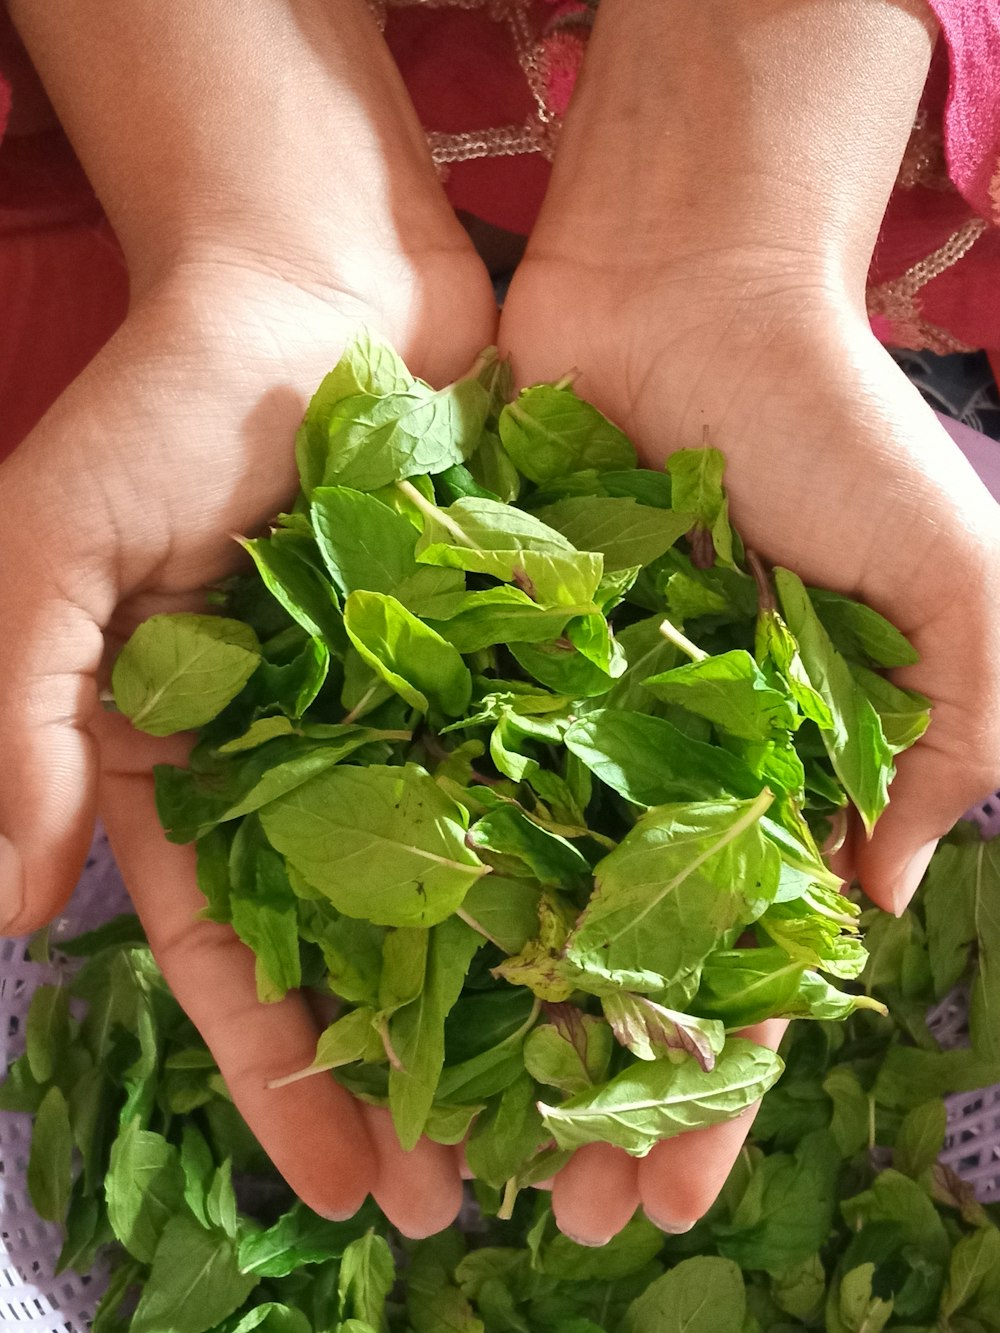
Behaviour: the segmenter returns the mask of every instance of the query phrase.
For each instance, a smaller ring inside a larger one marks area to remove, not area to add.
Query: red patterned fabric
[[[1000,349],[1000,3],[996,0],[930,0],[942,31],[912,139],[881,232],[870,275],[869,304],[874,329],[886,343],[945,351],[968,347]],[[544,194],[559,128],[585,48],[590,8],[583,0],[369,0],[384,19],[386,39],[406,81],[452,205],[494,225],[525,235],[530,231]],[[0,281],[5,317],[0,325],[0,456],[13,446],[114,330],[127,308],[127,276],[112,235],[85,178],[58,129],[17,130],[17,96],[11,106],[10,85],[25,62],[11,27],[0,12],[0,89],[0,181]]]

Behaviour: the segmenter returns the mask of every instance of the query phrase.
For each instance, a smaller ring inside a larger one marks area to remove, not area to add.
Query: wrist
[[[532,241],[535,254],[571,253],[583,262],[662,267],[691,255],[710,258],[736,248],[784,263],[792,256],[816,275],[861,289],[872,249],[922,89],[932,45],[933,23],[926,5],[847,0],[835,6],[793,0],[604,0],[564,129],[546,202]]]
[[[318,273],[342,268],[337,280],[353,281],[370,250],[403,253],[453,246],[455,224],[434,172],[427,146],[401,78],[364,0],[276,0],[262,7],[235,0],[163,8],[156,0],[64,0],[56,7],[9,0],[10,11],[63,124],[124,248],[134,285],[140,288],[189,253],[234,251],[263,263]]]

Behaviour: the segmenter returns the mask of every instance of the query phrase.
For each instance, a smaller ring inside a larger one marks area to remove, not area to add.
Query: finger
[[[409,1152],[401,1147],[388,1109],[365,1105],[363,1111],[378,1158],[377,1175],[372,1193],[378,1205],[397,1229],[411,1239],[421,1239],[444,1229],[454,1221],[461,1207],[463,1196],[459,1157],[453,1147],[435,1143],[425,1137]]]
[[[350,1095],[331,1078],[320,1075],[281,1089],[269,1089],[268,1082],[312,1063],[319,1029],[303,996],[294,992],[279,1003],[264,1006],[257,1001],[254,956],[228,927],[195,918],[204,901],[196,885],[194,848],[169,844],[159,831],[150,775],[108,771],[101,780],[101,808],[112,847],[164,977],[210,1048],[236,1105],[280,1173],[311,1208],[327,1217],[346,1217],[356,1212],[375,1178],[375,1157],[359,1108]]]
[[[556,1174],[552,1189],[552,1207],[557,1224],[562,1232],[577,1243],[588,1246],[603,1246],[626,1225],[638,1207],[637,1162],[622,1149],[603,1143],[591,1143],[575,1151],[569,1162]]]
[[[638,1186],[642,1206],[648,1218],[665,1232],[680,1233],[689,1230],[711,1206],[725,1183],[748,1134],[760,1105],[759,1101],[731,1120],[687,1132],[662,1141],[639,1163]],[[787,1026],[787,1021],[769,1020],[749,1028],[738,1034],[776,1051]]]

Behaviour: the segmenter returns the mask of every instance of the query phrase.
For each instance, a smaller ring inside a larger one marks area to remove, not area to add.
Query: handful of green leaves
[[[244,541],[257,575],[236,577],[215,595],[226,615],[157,616],[139,626],[114,665],[114,701],[137,727],[155,735],[198,729],[189,767],[157,770],[158,813],[171,840],[195,843],[209,918],[228,923],[255,952],[262,1001],[307,984],[341,1004],[304,1076],[329,1071],[359,1097],[389,1106],[401,1144],[464,1141],[471,1170],[512,1209],[519,1188],[550,1176],[574,1147],[600,1139],[642,1156],[661,1138],[738,1115],[779,1078],[781,1059],[734,1032],[768,1017],[842,1018],[879,1001],[838,987],[865,968],[856,903],[842,896],[817,847],[849,801],[870,830],[887,802],[894,757],[926,728],[928,702],[878,672],[916,660],[908,642],[873,610],[760,565],[730,526],[719,451],[706,447],[672,454],[664,471],[639,469],[631,442],[564,381],[512,394],[508,367],[488,350],[468,377],[438,392],[412,377],[391,349],[360,336],[317,390],[296,440],[302,495],[266,536]]]

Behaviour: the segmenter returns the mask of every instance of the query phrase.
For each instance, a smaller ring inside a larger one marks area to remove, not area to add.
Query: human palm
[[[461,1199],[456,1152],[427,1141],[403,1155],[384,1114],[357,1104],[331,1080],[310,1080],[291,1089],[268,1090],[267,1081],[311,1062],[319,1029],[304,997],[296,994],[270,1007],[257,1004],[253,957],[228,927],[195,919],[203,903],[196,885],[193,849],[165,843],[156,819],[151,772],[153,763],[184,759],[184,738],[154,741],[98,706],[109,658],[139,620],[152,613],[203,606],[203,588],[234,569],[240,551],[231,534],[254,532],[291,500],[297,487],[291,441],[308,396],[361,322],[395,342],[416,372],[438,383],[462,373],[494,334],[495,306],[486,276],[471,251],[386,261],[366,294],[303,286],[251,267],[209,264],[183,269],[144,294],[118,333],[0,472],[0,495],[11,521],[0,535],[0,598],[5,628],[5,691],[0,707],[5,763],[0,822],[8,877],[21,885],[23,901],[5,928],[13,934],[40,925],[58,911],[74,882],[99,808],[129,890],[168,981],[214,1053],[235,1101],[274,1161],[300,1195],[322,1214],[351,1214],[371,1188],[389,1217],[415,1235],[450,1222]]]
[[[810,582],[866,601],[894,621],[915,644],[921,662],[897,674],[900,683],[927,693],[934,705],[930,730],[899,762],[889,807],[870,841],[854,826],[837,869],[856,873],[868,895],[888,910],[901,910],[912,894],[937,840],[968,807],[995,787],[1000,777],[1000,538],[996,506],[936,419],[872,336],[862,315],[821,287],[756,282],[719,264],[717,275],[665,273],[627,259],[604,267],[530,255],[513,282],[501,320],[501,349],[511,352],[519,383],[555,378],[576,367],[578,390],[626,430],[647,465],[656,466],[672,451],[708,439],[725,452],[732,515],[746,542],[767,562],[790,566]],[[746,1118],[662,1143],[638,1165],[610,1148],[594,1156],[601,1184],[586,1159],[573,1162],[556,1184],[554,1205],[563,1229],[596,1241],[614,1233],[640,1199],[652,1217],[670,1226],[700,1217],[720,1188],[750,1124]],[[752,1034],[772,1045],[783,1025],[773,1023]]]

